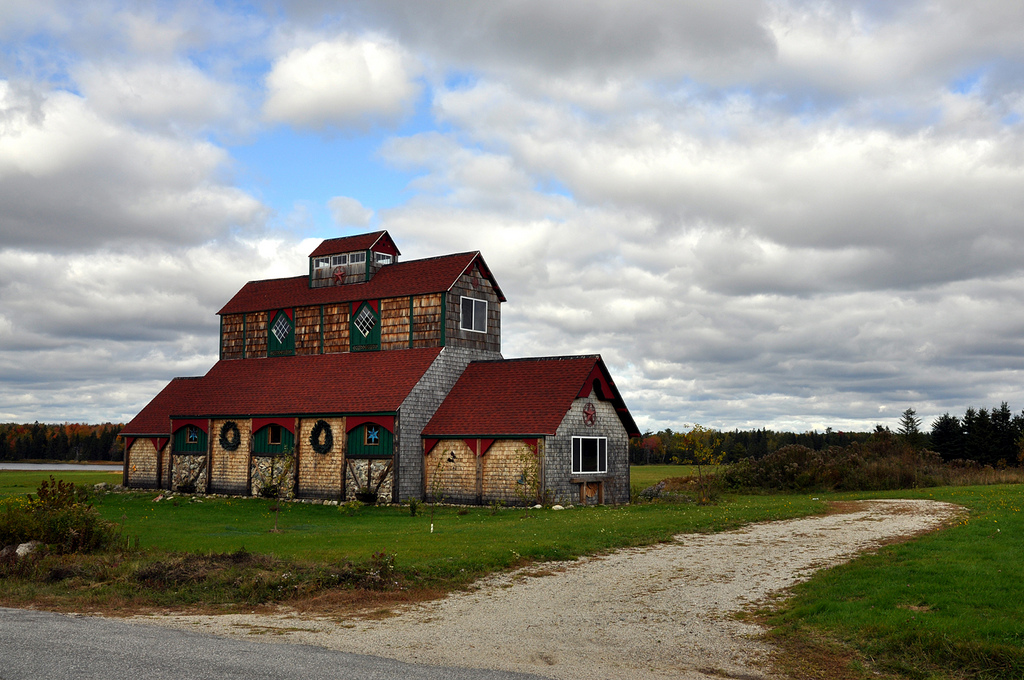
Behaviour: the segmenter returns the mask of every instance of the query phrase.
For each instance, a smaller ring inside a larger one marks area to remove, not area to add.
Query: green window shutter
[[[295,327],[294,320],[287,314],[286,310],[280,310],[275,314],[267,315],[273,318],[268,325],[268,356],[280,356],[295,355]]]

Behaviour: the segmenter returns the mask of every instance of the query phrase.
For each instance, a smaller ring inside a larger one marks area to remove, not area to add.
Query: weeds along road
[[[210,679],[283,680],[394,680],[543,680],[540,675],[410,664],[383,658],[339,652],[313,646],[290,644],[268,644],[82,616],[70,616],[46,612],[0,608],[0,680],[136,680],[141,677],[150,680]]]

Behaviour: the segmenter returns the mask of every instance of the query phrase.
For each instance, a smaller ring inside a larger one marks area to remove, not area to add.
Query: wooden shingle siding
[[[333,439],[333,449],[322,455],[313,450],[310,444],[312,430],[319,417],[306,417],[301,420],[296,446],[298,457],[298,484],[297,495],[304,498],[340,499],[342,492],[342,473],[345,456],[345,417],[323,418],[330,425]]]
[[[476,266],[463,274],[447,295],[445,345],[500,353],[500,302],[498,296],[488,278],[482,275]],[[461,329],[461,300],[463,296],[487,301],[487,333],[482,333]]]
[[[231,314],[222,316],[221,339],[221,357],[224,359],[238,359],[243,358],[244,324],[244,314]]]
[[[607,504],[629,503],[629,491],[628,434],[611,403],[591,397],[575,399],[554,436],[546,438],[543,468],[543,486],[559,501],[571,503],[581,503],[581,482],[572,480],[600,480],[603,485],[603,502]],[[607,472],[603,474],[572,474],[572,436],[607,437]],[[586,426],[582,415],[588,403],[593,404],[596,412],[594,425]],[[597,502],[597,498],[591,498],[589,502]]]
[[[345,302],[340,304],[330,305],[324,305],[324,353],[336,353],[349,351],[350,304]]]
[[[425,494],[427,502],[477,503],[477,463],[475,453],[461,440],[440,440],[430,453],[425,456]]]
[[[381,337],[380,344],[382,350],[402,349],[409,347],[409,297],[385,299],[381,301]]]
[[[212,447],[211,453],[210,492],[242,495],[247,492],[251,431],[251,419],[233,419],[239,431],[240,444],[235,451],[227,451],[220,445],[220,432],[227,420],[213,420],[211,429]]]
[[[299,355],[320,354],[320,336],[321,306],[310,306],[295,308],[295,353]]]
[[[413,347],[417,348],[426,347],[435,347],[441,344],[442,296],[439,292],[434,294],[413,296],[412,306],[413,314]]]
[[[267,312],[255,312],[246,314],[245,333],[245,358],[267,357]]]
[[[133,442],[129,451],[128,478],[128,485],[133,488],[157,488],[157,479],[158,459],[156,449],[150,438],[138,438]]]
[[[522,440],[497,440],[481,459],[482,469],[482,488],[483,502],[499,500],[509,503],[521,502],[520,495],[524,493],[525,488],[521,481],[526,464],[526,454],[532,459],[534,455]]]

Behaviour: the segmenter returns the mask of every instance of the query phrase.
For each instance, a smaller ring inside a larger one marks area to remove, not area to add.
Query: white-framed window
[[[376,323],[376,318],[369,306],[363,306],[359,313],[357,315],[354,323],[359,331],[365,337],[369,335]]]
[[[326,268],[331,266],[331,257],[318,257],[314,259],[314,268],[319,269]]]
[[[348,260],[349,264],[362,263],[366,261],[366,255],[365,251],[360,251],[358,252],[348,253]]]
[[[331,257],[331,266],[333,267],[346,265],[348,262],[348,254],[342,254],[340,255],[335,255]]]
[[[595,473],[599,474],[607,472],[607,437],[581,437],[573,436],[572,441],[572,474],[578,474]]]
[[[460,327],[464,330],[468,330],[476,332],[487,332],[487,301],[463,296],[461,299],[461,318]]]
[[[383,253],[379,253],[375,252],[374,254],[375,262],[381,264],[392,264],[392,255]]]

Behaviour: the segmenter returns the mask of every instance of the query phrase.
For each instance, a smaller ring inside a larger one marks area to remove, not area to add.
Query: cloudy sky
[[[173,376],[204,374],[217,359],[218,308],[247,280],[304,273],[309,252],[324,238],[387,228],[407,259],[480,249],[504,289],[503,348],[506,357],[600,352],[643,430],[697,423],[719,428],[872,429],[913,406],[928,426],[937,415],[1008,401],[1015,413],[1024,409],[1024,8],[1019,1],[738,1],[493,0],[190,2],[7,0],[0,4],[0,421],[127,421]]]

